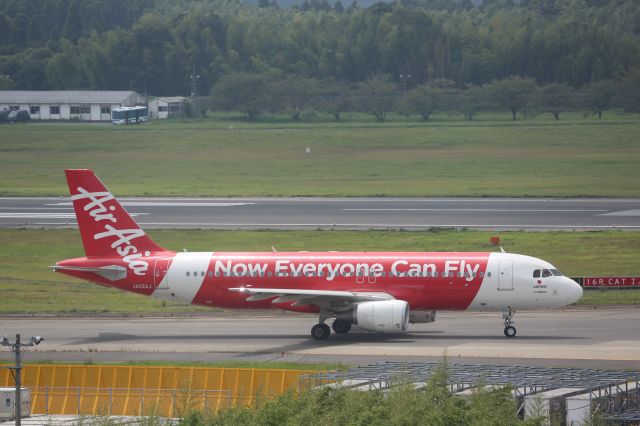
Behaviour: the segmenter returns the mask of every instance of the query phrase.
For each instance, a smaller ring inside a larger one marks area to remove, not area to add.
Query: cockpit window
[[[548,277],[552,276],[551,272],[547,269],[543,269],[542,272],[542,277]]]
[[[535,278],[539,278],[540,276],[541,270],[539,269],[533,271],[533,277]]]
[[[557,269],[550,269],[550,270],[554,277],[555,276],[562,276],[562,273]]]

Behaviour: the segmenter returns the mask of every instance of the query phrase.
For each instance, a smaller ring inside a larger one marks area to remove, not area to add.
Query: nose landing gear
[[[504,320],[505,329],[504,327],[504,335],[511,338],[516,336],[516,328],[512,325],[514,324],[513,317],[516,313],[509,307],[507,307],[507,310],[502,312],[502,317]]]

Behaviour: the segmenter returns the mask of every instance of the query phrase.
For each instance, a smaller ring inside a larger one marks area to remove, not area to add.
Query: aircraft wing
[[[242,293],[248,295],[246,301],[257,301],[275,298],[272,303],[276,303],[294,302],[292,306],[309,305],[316,305],[322,309],[334,311],[338,311],[346,309],[355,303],[367,301],[392,300],[394,297],[386,293],[376,292],[362,292],[340,291],[321,290],[287,289],[257,288],[253,287],[241,287],[237,288],[231,288],[228,290]]]

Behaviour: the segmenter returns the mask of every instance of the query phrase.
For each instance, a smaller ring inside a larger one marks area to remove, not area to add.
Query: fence
[[[180,416],[193,409],[212,411],[230,407],[232,403],[232,395],[230,391],[216,390],[119,388],[95,388],[73,387],[69,388],[46,387],[32,389],[31,395],[33,403],[32,408],[33,413],[54,414],[87,414],[111,416],[143,416],[154,415],[166,417],[173,417]]]
[[[252,405],[257,401],[275,397],[287,391],[297,392],[299,388],[299,377],[316,371],[300,370],[234,368],[173,367],[167,366],[51,365],[26,365],[23,370],[23,385],[32,390],[32,413],[40,414],[129,415],[148,415],[150,411],[162,416],[178,414],[186,408],[204,408],[215,410],[226,407]],[[0,386],[14,386],[13,378],[8,369],[0,369]]]

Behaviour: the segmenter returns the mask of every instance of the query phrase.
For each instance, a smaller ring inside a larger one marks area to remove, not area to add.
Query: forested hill
[[[335,80],[351,83],[363,81],[375,75],[385,75],[399,85],[414,86],[443,79],[451,80],[459,87],[482,84],[512,76],[530,77],[542,85],[558,82],[577,88],[593,81],[618,78],[640,64],[640,1],[630,0],[486,0],[479,5],[470,0],[406,0],[363,7],[360,2],[348,0],[301,0],[296,7],[284,8],[275,0],[258,0],[256,5],[234,0],[0,0],[0,89],[133,89],[153,95],[186,95],[190,93],[191,76],[195,68],[199,94],[208,94],[214,83],[224,75],[241,72],[257,73],[278,77],[293,76]]]

